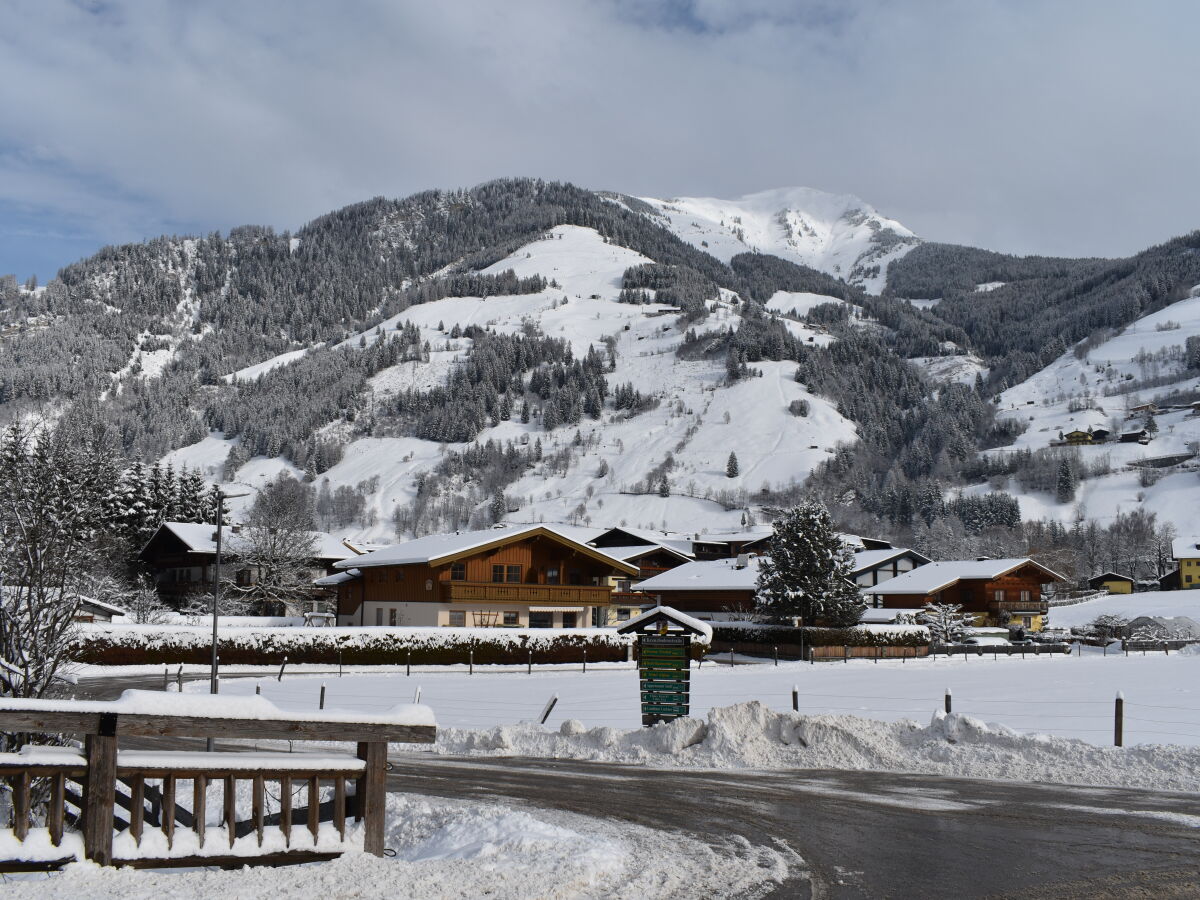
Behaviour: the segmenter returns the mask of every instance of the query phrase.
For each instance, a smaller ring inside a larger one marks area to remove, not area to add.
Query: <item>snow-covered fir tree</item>
[[[929,629],[933,641],[939,645],[960,641],[965,631],[974,624],[975,617],[968,613],[964,613],[960,604],[946,603],[928,603],[918,617],[919,621]]]
[[[810,498],[785,512],[775,523],[768,556],[760,564],[756,595],[756,609],[759,614],[775,620],[802,619],[803,624],[847,627],[858,623],[865,606],[851,578],[853,565],[851,553],[835,529],[827,508],[820,500]]]
[[[739,473],[739,467],[736,453],[731,451],[728,458],[726,468],[726,476],[731,479],[737,477]]]

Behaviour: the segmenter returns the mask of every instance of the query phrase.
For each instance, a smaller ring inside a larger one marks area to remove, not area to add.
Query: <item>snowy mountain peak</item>
[[[639,198],[654,209],[654,216],[680,237],[726,262],[738,253],[755,252],[769,253],[844,279],[874,293],[881,291],[885,281],[887,264],[920,243],[919,237],[900,223],[886,217],[858,197],[847,194],[833,194],[806,187],[788,187],[755,192],[733,200],[682,197],[669,199]]]

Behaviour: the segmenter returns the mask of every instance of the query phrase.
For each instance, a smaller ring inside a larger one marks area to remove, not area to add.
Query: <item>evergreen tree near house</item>
[[[757,612],[774,620],[802,619],[805,625],[819,624],[834,627],[848,627],[859,623],[864,606],[860,595],[851,578],[853,566],[851,554],[835,529],[827,508],[819,499],[811,498],[788,510],[775,523],[769,553],[760,564],[756,596]]]
[[[657,489],[659,495],[664,498],[670,496],[670,484],[667,475],[664,473],[660,478]]]
[[[960,604],[946,603],[927,603],[919,617],[920,621],[929,629],[932,640],[938,644],[954,643],[962,639],[966,629],[974,625],[974,616],[963,612]]]
[[[732,479],[737,477],[739,473],[739,467],[736,453],[731,451],[727,461],[726,472],[727,477]]]

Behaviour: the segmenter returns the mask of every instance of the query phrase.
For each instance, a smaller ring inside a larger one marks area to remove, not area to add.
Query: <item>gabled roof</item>
[[[899,594],[930,595],[964,580],[993,580],[1025,566],[1033,566],[1048,576],[1046,581],[1066,581],[1063,577],[1029,558],[1007,558],[1003,559],[949,561],[933,562],[869,588],[864,588],[862,593],[875,594]]]
[[[679,590],[716,591],[732,590],[743,591],[756,589],[758,573],[762,557],[751,556],[746,566],[739,569],[737,559],[728,559],[690,562],[648,579],[637,585],[637,590],[648,593]]]
[[[598,546],[597,542],[614,537],[620,538],[622,542],[618,546],[652,545],[665,548],[686,558],[694,558],[694,553],[692,548],[693,540],[681,535],[665,532],[623,527],[607,529],[593,536],[586,541],[589,545]],[[611,552],[613,547],[599,547],[606,552]]]
[[[597,549],[606,554],[625,561],[631,561],[653,553],[665,552],[685,562],[691,559],[688,555],[664,544],[640,544],[635,546],[619,547],[610,546]]]
[[[1131,577],[1110,571],[1098,574],[1089,579],[1089,583],[1113,580],[1117,580],[1133,582]]]
[[[854,553],[854,567],[851,575],[857,575],[902,556],[910,555],[919,558],[926,564],[932,562],[929,558],[913,550],[904,548],[891,548],[889,549],[882,549],[862,550]]]
[[[709,624],[669,607],[657,606],[623,623],[616,629],[618,633],[624,634],[642,631],[658,623],[666,623],[668,627],[674,626],[674,631],[689,631],[709,643],[712,639],[712,629]]]
[[[567,545],[576,551],[632,575],[638,574],[638,568],[601,549],[589,546],[560,531],[557,526],[544,524],[511,527],[507,526],[477,531],[430,535],[391,546],[335,564],[336,568],[361,568],[417,564],[441,565],[489,549],[529,537],[546,537]]]
[[[161,532],[169,533],[183,543],[189,553],[216,554],[215,525],[208,523],[163,522],[146,546]],[[309,532],[315,543],[313,558],[320,560],[343,560],[352,558],[365,551],[348,541],[324,532]],[[224,526],[222,537],[222,551],[236,555],[239,543],[245,539],[237,532],[233,531],[233,526]]]

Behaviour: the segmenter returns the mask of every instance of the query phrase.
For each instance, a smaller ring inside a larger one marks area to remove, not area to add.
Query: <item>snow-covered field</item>
[[[632,668],[543,672],[506,668],[392,674],[230,680],[221,690],[245,695],[260,687],[264,695],[285,709],[313,710],[324,682],[328,706],[375,711],[415,697],[434,709],[441,730],[436,752],[550,756],[695,766],[768,768],[821,767],[941,772],[982,777],[1010,777],[1023,755],[1037,757],[1023,777],[1032,780],[1109,783],[1124,766],[1120,784],[1200,785],[1200,660],[1200,654],[1103,655],[1099,649],[1085,648],[1082,656],[939,658],[907,661],[717,665],[710,660],[693,672],[691,725],[648,731],[640,729],[637,674]],[[791,713],[793,686],[798,689],[801,718],[825,737],[806,748],[791,737],[800,725]],[[1125,697],[1125,751],[1111,750],[1114,700],[1119,691]],[[559,698],[544,728],[535,724],[549,699]],[[942,720],[945,690],[952,691],[954,719]],[[976,749],[960,753],[947,749],[948,737]],[[1165,760],[1160,770],[1146,761]],[[1178,749],[1148,749],[1173,743]]]
[[[1080,604],[1052,608],[1051,617],[1055,626],[1070,627],[1086,625],[1102,614],[1119,614],[1131,619],[1137,616],[1169,617],[1186,616],[1200,621],[1200,590],[1142,592],[1129,594],[1112,594]]]
[[[794,858],[772,848],[731,846],[726,854],[681,834],[545,810],[526,812],[506,805],[473,803],[393,794],[388,797],[389,824],[385,844],[396,851],[396,858],[377,858],[354,851],[328,863],[234,871],[205,870],[149,871],[103,868],[86,863],[70,864],[61,875],[10,876],[2,891],[5,897],[121,898],[131,900],[291,897],[363,898],[386,897],[402,900],[458,900],[484,896],[501,900],[677,896],[702,883],[711,896],[757,896],[763,886],[782,880]]]

